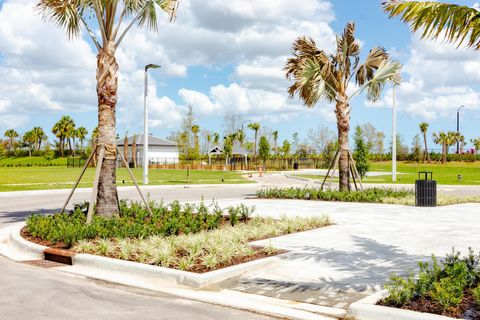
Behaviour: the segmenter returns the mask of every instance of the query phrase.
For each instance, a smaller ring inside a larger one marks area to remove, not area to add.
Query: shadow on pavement
[[[0,212],[0,225],[4,225],[9,224],[25,221],[27,217],[28,217],[33,214],[40,214],[44,215],[53,214],[58,212],[62,209],[60,208],[56,208],[58,209],[42,209],[23,211],[4,212]]]

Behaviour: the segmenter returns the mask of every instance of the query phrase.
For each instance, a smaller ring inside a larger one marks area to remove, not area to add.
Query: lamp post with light
[[[149,156],[148,151],[149,144],[148,121],[148,110],[147,106],[148,86],[148,70],[151,69],[161,68],[161,66],[154,64],[149,64],[145,66],[144,95],[144,124],[143,159],[143,181],[144,185],[148,185],[148,176]]]

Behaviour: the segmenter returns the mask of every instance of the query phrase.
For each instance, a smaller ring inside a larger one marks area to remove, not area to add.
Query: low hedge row
[[[153,214],[151,216],[147,209],[139,203],[134,202],[120,201],[120,217],[106,218],[95,214],[91,224],[86,224],[86,213],[88,209],[88,203],[77,205],[72,212],[47,216],[39,215],[32,215],[27,220],[26,227],[29,235],[54,243],[63,242],[67,248],[79,240],[99,238],[103,239],[116,238],[137,238],[141,239],[154,235],[165,236],[172,235],[196,233],[203,230],[210,230],[215,229],[224,224],[228,223],[232,226],[247,220],[254,209],[243,205],[227,208],[228,215],[224,216],[223,210],[215,204],[208,206],[202,203],[198,205],[192,205],[188,204],[182,205],[177,201],[168,205],[151,203],[150,206]]]
[[[380,203],[387,198],[393,198],[397,199],[404,198],[414,195],[412,191],[400,189],[400,190],[389,188],[369,188],[362,191],[352,191],[322,190],[319,188],[291,188],[268,188],[257,191],[257,196],[260,198],[275,199],[291,199],[314,200],[333,201],[352,202]]]
[[[38,156],[40,157],[28,157],[12,158],[8,158],[0,159],[0,167],[37,167],[58,166],[67,166],[67,158],[57,158],[51,159]]]

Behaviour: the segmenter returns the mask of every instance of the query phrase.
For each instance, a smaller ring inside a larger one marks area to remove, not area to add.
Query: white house
[[[159,164],[171,164],[179,162],[179,151],[176,143],[168,140],[155,137],[151,135],[148,138],[148,155],[150,163]],[[140,167],[143,163],[143,148],[144,136],[143,134],[135,135],[136,139],[136,162]],[[132,153],[133,136],[126,138],[128,139],[127,156],[127,161],[131,162],[133,158]],[[124,139],[120,139],[116,141],[120,152],[124,153]]]

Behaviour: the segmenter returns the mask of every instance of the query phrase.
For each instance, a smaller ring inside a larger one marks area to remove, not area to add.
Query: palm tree
[[[24,132],[22,139],[24,143],[28,148],[29,153],[29,157],[33,156],[32,155],[32,150],[34,147],[37,141],[35,134],[33,130],[29,131],[28,130],[25,134]]]
[[[47,137],[44,131],[41,127],[34,127],[32,130],[32,132],[35,138],[35,150],[39,151],[41,148],[41,142],[47,139]]]
[[[87,31],[98,53],[97,58],[97,72],[96,76],[97,84],[98,112],[98,144],[105,148],[106,154],[101,168],[96,207],[96,212],[103,216],[109,216],[118,215],[119,211],[118,195],[116,185],[116,139],[115,127],[118,81],[118,64],[116,60],[116,52],[131,27],[136,24],[140,27],[145,26],[150,29],[157,30],[157,6],[163,11],[170,15],[171,20],[174,18],[177,6],[177,0],[148,0],[96,1],[42,0],[37,0],[39,9],[43,12],[44,17],[53,20],[60,27],[65,29],[69,38],[78,37],[83,27]],[[97,39],[94,29],[98,29],[101,39]]]
[[[242,147],[245,141],[245,132],[241,129],[239,129],[236,134],[236,138],[238,142],[239,142]]]
[[[213,132],[213,143],[216,147],[218,145],[220,137],[219,133],[215,132],[214,134]]]
[[[432,136],[433,138],[433,142],[442,146],[442,154],[441,159],[442,163],[448,162],[447,161],[447,152],[448,136],[445,132],[442,131],[437,133],[435,131]]]
[[[387,83],[399,84],[401,64],[395,61],[391,61],[389,55],[384,48],[378,47],[371,50],[363,63],[360,63],[360,45],[355,38],[355,23],[348,23],[345,28],[343,34],[337,36],[336,52],[330,55],[317,47],[313,39],[302,37],[298,38],[293,45],[293,58],[288,59],[285,68],[287,78],[292,80],[293,84],[287,89],[292,98],[297,94],[307,107],[314,107],[321,99],[336,104],[335,112],[337,120],[339,150],[340,154],[339,171],[339,190],[347,190],[349,186],[349,144],[350,116],[351,109],[349,100],[366,89],[368,101],[378,101],[382,90]],[[358,89],[351,95],[347,94],[354,78]]]
[[[459,153],[462,154],[464,153],[465,140],[466,140],[464,135],[459,134],[458,139],[458,140],[460,144]]]
[[[256,122],[253,122],[248,124],[248,128],[249,128],[254,131],[254,144],[253,155],[254,161],[256,160],[257,148],[258,132],[260,128],[260,123]]]
[[[428,154],[427,141],[427,133],[429,125],[429,124],[425,122],[421,122],[419,126],[421,132],[423,136],[424,142],[424,148],[425,146],[423,162],[428,161],[429,164],[431,162],[429,152]]]
[[[199,139],[198,134],[200,130],[200,129],[199,125],[193,125],[191,128],[191,130],[194,135],[194,142],[195,156],[198,156],[199,154]]]
[[[273,149],[275,157],[277,154],[277,149],[278,135],[278,131],[274,131],[273,133],[274,145]]]
[[[480,138],[475,138],[470,140],[473,145],[475,149],[475,154],[477,154],[480,149]]]
[[[88,134],[88,130],[84,127],[80,127],[76,129],[75,133],[75,137],[79,139],[80,142],[80,146],[82,150],[83,149],[84,143]]]
[[[61,157],[64,157],[64,151],[66,139],[68,139],[68,141],[70,136],[71,136],[71,132],[75,125],[72,119],[68,116],[64,116],[56,123],[55,123],[52,129],[52,133],[59,139],[59,146]]]
[[[450,147],[458,142],[460,138],[460,134],[458,132],[450,131],[447,134],[447,136],[446,153],[449,154],[449,149]]]
[[[391,0],[384,2],[384,10],[392,17],[400,16],[401,20],[410,24],[413,32],[420,31],[423,39],[438,39],[439,37],[443,40],[460,45],[465,44],[476,49],[480,49],[480,24],[477,22],[480,17],[480,13],[477,9],[466,6],[430,1],[408,1]]]
[[[16,144],[15,139],[19,137],[19,135],[14,129],[10,129],[6,131],[5,130],[4,136],[9,139],[9,150],[11,151],[13,150],[15,157],[17,154],[16,155],[15,142]]]

